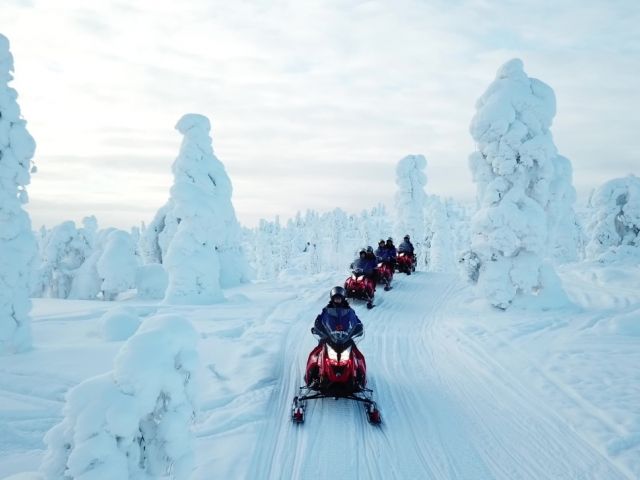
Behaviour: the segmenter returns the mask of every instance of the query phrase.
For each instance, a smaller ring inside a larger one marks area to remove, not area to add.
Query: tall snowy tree
[[[166,212],[162,219],[156,218],[153,223],[154,227],[146,230],[157,232],[159,245],[162,250],[162,261],[169,276],[169,285],[164,299],[171,303],[210,303],[223,299],[221,288],[235,285],[248,279],[248,266],[241,247],[241,232],[231,201],[232,186],[223,166],[213,153],[209,119],[199,114],[187,114],[180,119],[175,128],[184,135],[179,155],[173,165],[174,182],[168,203],[162,210]],[[147,241],[147,246],[154,243]]]
[[[471,124],[471,133],[477,144],[477,151],[469,157],[474,181],[477,185],[479,209],[472,221],[472,250],[480,262],[478,286],[493,305],[500,308],[507,308],[518,295],[537,295],[549,302],[566,300],[561,290],[551,299],[551,288],[543,293],[543,289],[550,286],[559,287],[559,282],[552,269],[544,261],[550,240],[549,231],[550,217],[548,210],[554,208],[554,185],[561,182],[560,177],[566,174],[566,168],[559,168],[558,154],[549,131],[556,109],[554,92],[548,85],[525,74],[521,59],[512,59],[499,69],[495,80],[477,102],[475,115]]]
[[[607,182],[593,192],[589,200],[589,207],[591,214],[587,227],[588,234],[590,238],[586,248],[587,257],[605,263],[611,263],[617,261],[624,261],[630,264],[640,264],[640,179],[632,174],[626,177],[614,179]]]
[[[424,155],[408,155],[399,161],[396,167],[396,180],[397,190],[395,196],[396,218],[394,228],[397,244],[406,233],[410,235],[418,257],[418,265],[423,267],[425,256],[424,212],[426,199],[425,187],[427,182],[425,171],[427,164]]]
[[[36,240],[31,228],[31,221],[23,206],[28,200],[26,186],[30,183],[31,161],[35,151],[35,142],[26,129],[26,123],[21,117],[16,91],[7,85],[12,80],[13,58],[10,52],[8,39],[0,34],[0,354],[18,352],[29,348],[31,343],[29,311],[31,306],[29,298],[31,275],[37,252]]]

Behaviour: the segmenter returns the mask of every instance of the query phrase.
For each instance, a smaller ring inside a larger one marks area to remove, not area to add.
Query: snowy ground
[[[226,291],[227,303],[205,307],[165,307],[133,300],[122,302],[144,317],[158,311],[181,313],[193,321],[201,336],[200,353],[203,366],[201,414],[196,429],[198,452],[195,479],[267,478],[458,479],[640,479],[640,323],[640,274],[582,265],[560,272],[577,307],[563,311],[511,310],[503,314],[473,300],[470,289],[453,275],[422,273],[409,277],[399,275],[391,292],[378,291],[378,307],[370,311],[356,305],[367,334],[359,345],[367,359],[370,381],[383,416],[382,427],[369,426],[361,406],[342,400],[324,400],[308,407],[306,424],[297,427],[289,421],[290,402],[301,380],[306,355],[315,343],[308,329],[326,300],[326,290],[343,280],[342,274],[320,276],[311,279],[285,278],[275,284],[254,284]],[[42,435],[60,419],[65,391],[87,377],[111,370],[113,357],[123,342],[106,342],[101,338],[99,317],[116,303],[35,299],[33,311],[35,350],[23,355],[0,358],[0,477],[36,469],[43,455]]]

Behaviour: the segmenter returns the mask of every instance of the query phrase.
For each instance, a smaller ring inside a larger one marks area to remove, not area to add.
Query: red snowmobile
[[[390,262],[379,262],[376,268],[376,271],[378,282],[384,284],[384,290],[387,291],[391,290],[391,283],[393,276],[394,270]]]
[[[396,268],[399,272],[403,272],[410,276],[412,272],[415,272],[416,262],[416,258],[414,254],[409,253],[405,252],[402,252],[397,255]]]
[[[294,397],[292,408],[292,419],[294,423],[300,424],[304,422],[304,417],[307,401],[325,398],[345,398],[363,403],[368,420],[371,424],[381,424],[381,416],[376,404],[372,399],[373,391],[366,387],[366,364],[365,359],[354,343],[353,338],[363,335],[361,323],[348,332],[342,331],[334,331],[318,332],[314,326],[311,332],[321,340],[318,346],[313,349],[308,357],[305,376],[305,386],[301,387],[298,396]]]
[[[369,309],[373,308],[373,300],[375,293],[375,283],[373,279],[366,277],[361,269],[354,269],[351,276],[346,279],[344,286],[347,293],[347,298],[353,298],[367,301],[367,308]]]

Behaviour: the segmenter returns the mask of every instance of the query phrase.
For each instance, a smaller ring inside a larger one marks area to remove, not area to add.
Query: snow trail
[[[622,473],[594,448],[569,428],[564,420],[544,406],[544,402],[508,370],[493,360],[471,336],[465,336],[447,324],[447,314],[459,299],[456,293],[464,287],[454,275],[419,273],[412,276],[396,275],[392,292],[377,291],[377,296],[385,301],[369,312],[359,304],[354,305],[365,327],[365,337],[359,345],[367,360],[369,380],[384,420],[381,428],[369,425],[361,405],[351,401],[327,399],[308,402],[305,424],[298,426],[290,422],[290,404],[301,382],[307,355],[315,343],[308,330],[324,301],[320,301],[301,316],[309,319],[292,325],[283,342],[277,370],[280,376],[268,402],[267,420],[258,439],[247,478],[312,478],[401,479],[405,478],[450,479],[616,479],[632,478]]]

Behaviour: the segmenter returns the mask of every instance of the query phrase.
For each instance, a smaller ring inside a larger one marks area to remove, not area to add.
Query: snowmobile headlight
[[[331,346],[327,345],[327,349],[328,355],[330,360],[339,364],[345,364],[349,359],[351,350],[351,346],[347,347],[345,350],[340,353],[336,352]]]
[[[327,352],[330,360],[337,362],[339,357],[337,352],[329,345],[327,345]]]
[[[344,351],[340,353],[340,358],[339,363],[346,363],[348,360],[350,356],[351,350],[351,345],[344,350]]]

